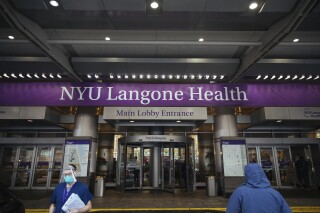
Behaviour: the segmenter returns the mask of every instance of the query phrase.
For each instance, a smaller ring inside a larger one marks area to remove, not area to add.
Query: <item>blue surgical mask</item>
[[[73,183],[74,182],[74,178],[70,176],[68,176],[68,175],[64,177],[65,182],[68,184]]]

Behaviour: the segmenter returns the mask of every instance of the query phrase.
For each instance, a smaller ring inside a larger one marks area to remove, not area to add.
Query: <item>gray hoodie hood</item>
[[[264,172],[259,164],[255,163],[250,163],[245,166],[245,174],[246,180],[245,185],[255,188],[263,188],[270,187],[270,183],[267,178]]]

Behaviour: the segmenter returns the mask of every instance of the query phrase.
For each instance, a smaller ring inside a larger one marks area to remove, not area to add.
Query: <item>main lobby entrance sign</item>
[[[147,106],[151,107],[156,106],[252,106],[307,106],[311,107],[320,106],[320,85],[312,84],[149,84],[127,83],[96,83],[92,82],[78,83],[65,82],[47,83],[44,82],[40,83],[2,83],[0,86],[0,105],[3,106],[138,106]]]

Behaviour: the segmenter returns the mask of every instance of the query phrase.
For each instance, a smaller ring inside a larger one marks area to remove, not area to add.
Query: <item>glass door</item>
[[[36,150],[35,166],[33,171],[32,189],[42,189],[47,188],[47,184],[49,179],[49,169],[51,165],[48,164],[51,163],[51,151],[52,153],[51,147],[48,146],[44,147],[39,146]]]
[[[286,147],[275,147],[276,149],[277,163],[276,171],[278,183],[278,186],[284,188],[290,187],[294,187],[295,183],[294,176],[294,171],[293,166],[292,159],[289,147],[285,146]]]
[[[52,152],[54,153],[51,159],[51,163],[50,167],[49,172],[50,181],[49,188],[53,188],[59,183],[60,179],[60,173],[62,168],[62,164],[63,156],[62,146],[54,146],[56,147],[52,147]]]
[[[162,150],[161,152],[162,172],[162,178],[163,182],[162,187],[163,190],[169,192],[175,192],[175,170],[174,153],[174,149],[172,145],[170,144],[163,144]]]
[[[151,164],[152,162],[151,156],[152,150],[152,148],[148,147],[144,147],[143,150],[142,163],[143,161],[142,168],[142,176],[141,174],[142,181],[142,185],[144,188],[151,187],[152,187],[152,182],[153,172]]]
[[[18,166],[15,168],[13,176],[14,176],[14,182],[13,187],[16,188],[30,188],[31,176],[33,164],[35,156],[35,147],[20,147],[20,149],[18,149],[18,158],[16,158],[16,163],[14,164]]]
[[[141,181],[142,183],[141,176],[141,152],[140,154],[141,149],[141,145],[127,145],[126,152],[127,150],[126,157],[126,176],[125,189],[141,189]]]
[[[0,169],[0,182],[10,187],[13,183],[13,176],[14,170],[16,166],[15,166],[17,155],[17,153],[18,147],[3,147],[1,150]]]
[[[276,177],[274,160],[274,156],[272,147],[271,146],[269,147],[260,147],[260,156],[261,164],[262,168],[266,175],[272,187],[273,186],[277,186],[277,182]]]

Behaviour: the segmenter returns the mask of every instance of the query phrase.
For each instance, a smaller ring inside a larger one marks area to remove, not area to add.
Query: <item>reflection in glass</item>
[[[0,182],[6,185],[7,186],[11,186],[12,177],[16,155],[17,151],[17,147],[4,147],[3,152],[2,159],[1,157],[0,174]]]
[[[39,147],[37,151],[36,162],[36,168],[34,173],[33,186],[36,187],[46,187],[47,183],[48,175],[49,164],[51,152],[51,149],[48,147]]]
[[[62,162],[62,158],[63,154],[62,147],[55,147],[54,152],[54,154],[52,168],[51,178],[50,187],[54,187],[59,183],[60,177],[60,173]]]
[[[29,185],[30,173],[32,164],[34,149],[34,147],[21,147],[20,149],[20,153],[18,163],[17,172],[14,186],[17,187],[28,187]]]
[[[271,147],[262,147],[260,148],[261,164],[262,168],[270,182],[270,183],[272,186],[276,186],[277,184],[276,180],[274,164],[273,159],[274,159]]]
[[[277,147],[277,155],[279,171],[279,175],[281,184],[281,186],[294,186],[294,172],[290,155],[290,152],[288,147]]]

